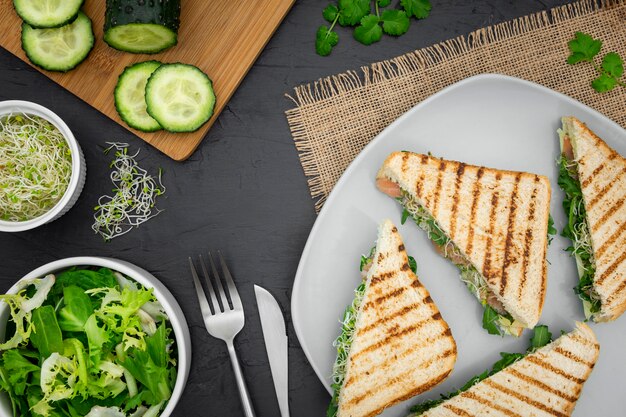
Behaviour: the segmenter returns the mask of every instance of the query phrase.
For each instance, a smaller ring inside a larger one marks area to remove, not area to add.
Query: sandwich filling
[[[460,271],[460,277],[470,291],[480,302],[484,308],[483,319],[483,327],[491,334],[503,335],[507,334],[519,336],[523,324],[515,320],[506,310],[496,295],[488,286],[483,275],[467,260],[460,250],[442,230],[427,210],[407,191],[400,189],[399,195],[394,196],[403,205],[402,225],[410,216],[419,227],[427,232],[429,238],[440,253],[454,263]]]
[[[595,264],[591,242],[591,237],[587,221],[585,206],[577,170],[577,165],[573,153],[572,144],[565,132],[558,129],[561,147],[561,156],[558,161],[559,167],[559,173],[558,184],[565,193],[563,205],[568,221],[562,232],[562,236],[571,239],[573,245],[566,249],[575,257],[579,276],[579,282],[574,290],[582,301],[585,316],[588,320],[601,310],[601,303],[599,295],[594,291],[593,282],[595,271]]]
[[[491,370],[486,370],[482,373],[473,377],[465,384],[457,390],[447,394],[442,394],[440,399],[430,400],[414,406],[410,408],[411,413],[410,417],[416,417],[437,406],[445,401],[458,395],[468,390],[475,385],[487,378],[499,372],[530,354],[552,342],[552,336],[546,325],[538,325],[533,330],[533,335],[530,340],[530,345],[524,353],[514,353],[500,352],[501,359],[494,364]]]
[[[350,349],[355,333],[357,316],[364,298],[366,289],[367,277],[369,271],[377,248],[373,247],[368,256],[362,256],[360,264],[361,282],[355,290],[355,296],[352,303],[345,309],[341,323],[341,332],[339,336],[333,344],[337,351],[337,357],[333,367],[332,382],[333,395],[326,414],[327,417],[336,417],[338,411],[340,390],[343,385],[345,378]],[[414,259],[409,256],[409,265],[412,271],[416,274],[416,263]]]

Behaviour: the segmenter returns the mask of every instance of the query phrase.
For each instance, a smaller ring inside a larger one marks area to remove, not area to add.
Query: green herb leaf
[[[617,80],[611,76],[606,74],[602,74],[591,82],[593,89],[600,93],[609,91],[613,89],[617,84]]]
[[[492,375],[502,370],[517,361],[523,358],[526,355],[522,353],[512,353],[500,352],[501,359],[494,364],[490,373],[488,374]]]
[[[601,66],[604,71],[609,75],[618,79],[623,75],[624,71],[624,63],[619,54],[614,52],[610,52],[603,58]]]
[[[316,36],[315,48],[317,53],[322,56],[326,56],[330,54],[333,47],[337,44],[339,39],[337,33],[330,30],[326,26],[322,25],[318,29]]]
[[[575,38],[569,41],[568,44],[571,54],[567,59],[568,64],[572,65],[584,61],[592,62],[594,57],[598,54],[602,46],[602,41],[595,39],[589,35],[582,32],[576,32]]]
[[[407,32],[410,24],[410,20],[406,13],[401,10],[394,9],[390,10],[385,10],[381,15],[381,19],[383,22],[383,30],[386,34],[395,36],[399,36]]]
[[[554,221],[550,213],[548,221],[548,228],[547,232],[548,238],[548,244],[552,243],[553,237],[557,234],[557,230],[554,226]]]
[[[361,19],[361,25],[355,28],[353,35],[356,40],[365,45],[369,45],[380,40],[382,36],[383,31],[379,24],[380,20],[379,17],[373,14],[371,14],[366,16]]]
[[[545,325],[537,325],[533,330],[533,335],[530,340],[531,344],[531,350],[533,351],[542,347],[546,345],[551,342],[552,335],[549,331],[548,327]]]
[[[38,349],[43,358],[49,357],[53,352],[64,353],[63,337],[56,316],[53,306],[45,305],[34,310],[32,316],[34,329],[30,339],[34,347]]]
[[[7,379],[13,393],[17,395],[24,395],[28,383],[31,378],[31,375],[40,371],[40,367],[31,362],[32,361],[23,355],[24,351],[16,349],[12,349],[2,353],[2,364],[7,374]]]
[[[409,211],[405,208],[403,208],[403,210],[401,218],[401,224],[404,225],[407,219],[410,215]]]
[[[370,0],[338,0],[338,7],[340,13],[338,21],[341,26],[353,26],[358,24],[364,16],[365,17],[371,11]]]
[[[363,269],[371,260],[370,258],[362,255],[361,257],[359,270],[362,271],[363,271]]]
[[[122,364],[131,374],[149,390],[153,397],[151,405],[154,405],[170,398],[173,385],[173,381],[169,378],[169,372],[166,365],[170,360],[165,349],[166,343],[166,330],[164,324],[162,323],[155,334],[146,339],[147,350],[143,351],[135,348],[130,349],[127,357]]]
[[[65,306],[59,311],[59,326],[63,331],[82,332],[84,328],[85,323],[94,310],[90,297],[84,291],[84,290],[74,285],[63,288],[64,301]]]
[[[333,23],[335,19],[336,19],[339,12],[338,8],[333,4],[329,4],[322,12],[324,19],[330,23]]]
[[[419,19],[423,19],[429,16],[432,6],[429,0],[401,0],[400,5],[405,9],[406,13],[409,17],[413,16]]]
[[[498,325],[499,316],[498,312],[493,309],[489,304],[485,304],[485,309],[483,315],[483,328],[487,330],[489,334],[496,335],[502,335]]]
[[[415,259],[411,256],[408,256],[408,263],[411,270],[416,274],[417,272],[417,263]]]
[[[377,0],[377,3],[379,7],[388,7],[391,2],[391,0]]]

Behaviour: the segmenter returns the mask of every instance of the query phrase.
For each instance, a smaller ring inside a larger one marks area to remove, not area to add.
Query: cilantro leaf
[[[329,4],[322,12],[324,19],[331,23],[336,19],[339,12],[338,8],[333,4]]]
[[[406,12],[408,17],[414,16],[418,19],[423,19],[429,16],[432,6],[429,0],[401,0],[400,3]]]
[[[619,54],[614,52],[610,52],[603,58],[601,66],[604,71],[608,74],[616,78],[620,78],[624,72],[624,63]]]
[[[417,265],[416,261],[412,256],[408,256],[408,262],[410,269],[414,272],[412,273],[417,273]]]
[[[486,304],[483,316],[483,328],[487,330],[489,334],[496,335],[502,335],[498,326],[498,322],[499,314],[488,304]]]
[[[404,11],[395,9],[391,10],[385,10],[381,15],[381,19],[383,22],[383,30],[386,34],[395,36],[399,36],[407,32],[409,28],[410,22],[409,18]]]
[[[353,26],[358,24],[364,16],[365,17],[371,11],[370,0],[339,0],[338,3],[339,17],[338,21],[341,26]]]
[[[371,14],[366,16],[361,19],[361,25],[355,28],[353,35],[356,40],[365,45],[369,45],[380,40],[382,36],[383,31],[379,24],[380,20],[379,17],[373,14]]]
[[[379,7],[388,7],[391,2],[391,0],[377,0],[377,3]]]
[[[326,26],[322,25],[318,29],[316,36],[315,48],[317,53],[322,56],[326,56],[331,53],[332,49],[338,42],[338,37],[337,33],[330,30]]]
[[[617,85],[617,80],[613,77],[607,74],[602,74],[591,82],[592,87],[599,93],[606,92],[611,90]]]
[[[551,333],[546,325],[537,325],[533,330],[533,335],[530,340],[531,344],[531,350],[535,350],[540,348],[550,343],[552,337]]]
[[[575,38],[569,41],[568,44],[571,54],[567,59],[568,64],[573,65],[579,62],[586,61],[592,62],[593,58],[598,54],[602,46],[602,41],[595,39],[589,35],[582,32],[576,32]]]

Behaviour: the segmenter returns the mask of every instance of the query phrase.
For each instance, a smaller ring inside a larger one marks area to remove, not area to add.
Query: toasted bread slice
[[[563,132],[570,138],[581,186],[596,269],[592,287],[600,298],[601,306],[600,312],[593,316],[595,321],[608,321],[616,319],[626,310],[626,159],[610,147],[584,124],[574,117],[563,117]]]
[[[509,314],[524,327],[531,328],[537,324],[542,311],[546,289],[547,264],[546,257],[548,240],[547,235],[551,191],[549,181],[546,177],[529,173],[507,171],[471,165],[410,152],[394,152],[386,159],[377,176],[398,184],[401,189],[408,193],[435,219],[439,227],[456,246],[468,262],[472,264],[484,277],[488,287]]]
[[[366,280],[366,290],[357,315],[354,337],[350,349],[344,382],[340,390],[338,417],[370,417],[381,413],[384,409],[432,388],[443,381],[451,372],[455,363],[457,354],[456,344],[447,325],[427,291],[410,268],[403,242],[396,227],[387,219],[380,226],[376,250]]]
[[[584,323],[577,323],[577,329],[523,358],[460,394],[423,413],[421,417],[457,417],[480,416],[503,417],[566,417],[571,415],[582,389],[594,366],[599,353],[599,345],[593,331]]]

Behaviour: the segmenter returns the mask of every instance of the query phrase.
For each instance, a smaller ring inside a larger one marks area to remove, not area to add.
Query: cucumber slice
[[[17,13],[26,23],[35,28],[54,28],[62,26],[72,22],[76,18],[84,0],[13,0],[14,7]]]
[[[133,53],[155,53],[177,44],[177,33],[179,26],[181,5],[179,0],[107,0],[105,16],[104,37],[105,42],[115,49]]]
[[[150,54],[159,52],[172,46],[177,44],[177,33],[163,26],[156,24],[149,24],[134,23],[125,25],[114,27],[105,32],[104,39],[109,46],[119,50],[132,53],[143,53]]]
[[[145,87],[148,79],[151,75],[161,64],[159,61],[147,61],[132,65],[127,67],[119,77],[114,94],[116,109],[121,118],[131,127],[146,132],[153,132],[161,129],[159,123],[148,114],[146,110]]]
[[[46,70],[65,72],[74,68],[84,60],[94,46],[94,35],[92,30],[91,21],[84,13],[80,12],[72,23],[59,28],[47,29],[35,29],[26,23],[22,24],[22,47],[30,61],[34,64]]]
[[[146,85],[146,94],[147,112],[165,129],[172,132],[191,132],[196,130],[211,118],[215,103],[215,96],[211,81],[206,74],[196,67],[188,64],[175,63],[161,65],[150,77]]]

